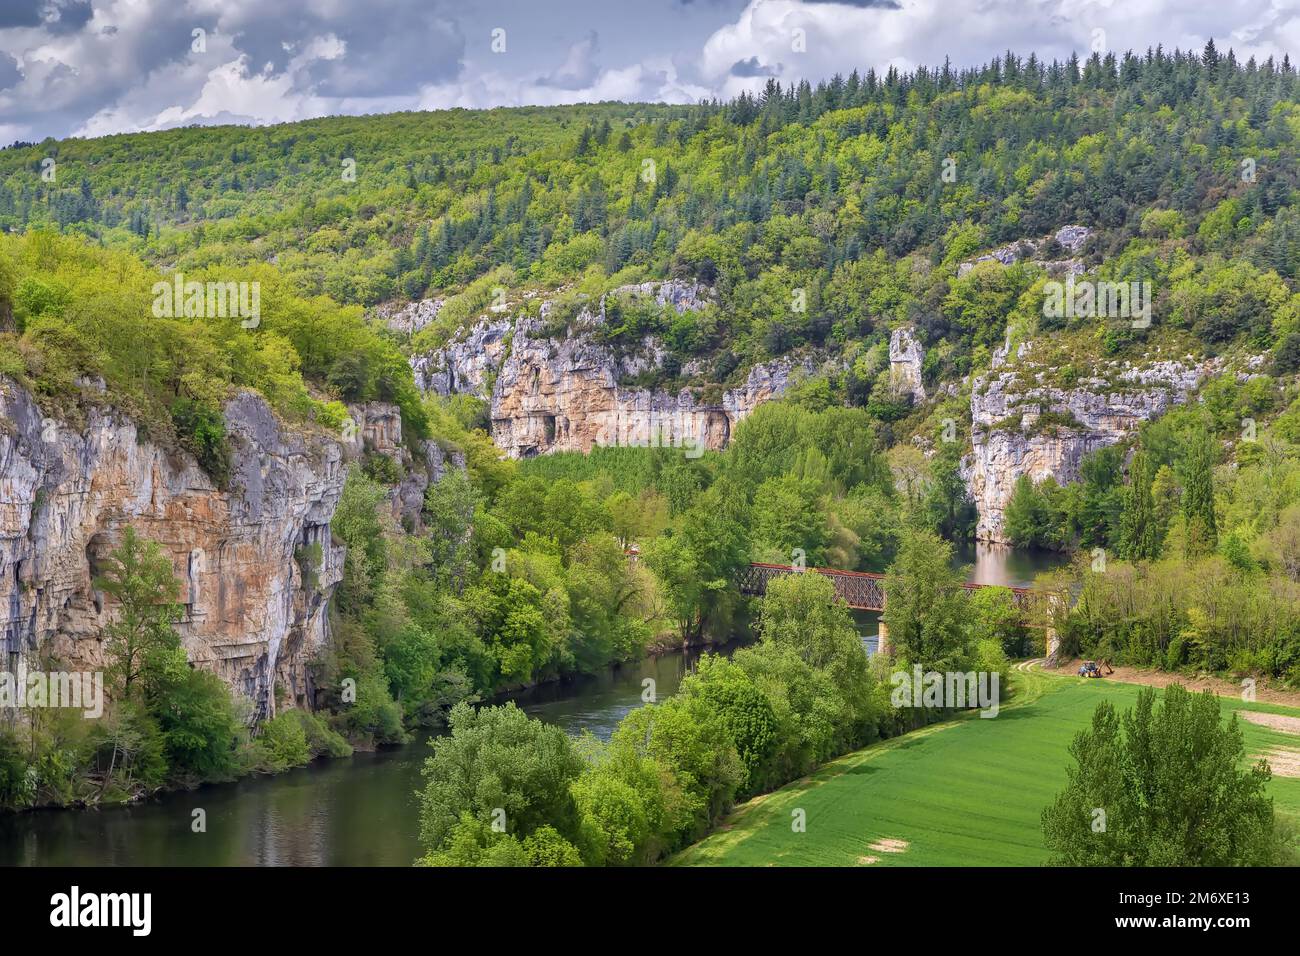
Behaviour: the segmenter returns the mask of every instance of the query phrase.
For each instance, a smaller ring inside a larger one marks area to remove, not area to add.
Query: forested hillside
[[[1260,348],[1272,344],[1277,292],[1261,273],[1294,280],[1300,236],[1291,202],[1296,185],[1297,77],[1291,62],[1241,63],[1210,45],[1200,54],[1156,51],[1050,64],[1010,54],[979,69],[858,75],[690,108],[616,105],[327,119],[260,129],[222,127],[45,143],[0,151],[0,224],[9,230],[50,225],[133,251],[164,267],[186,271],[273,261],[297,293],[362,304],[455,292],[491,273],[494,285],[552,287],[581,280],[589,293],[643,278],[683,275],[719,284],[720,314],[672,329],[668,344],[682,356],[731,352],[719,370],[805,345],[869,342],[886,323],[909,320],[946,346],[933,362],[967,372],[975,346],[1000,342],[1008,310],[1038,311],[1042,298],[1020,303],[1033,275],[955,279],[955,265],[979,250],[1077,222],[1100,230],[1086,256],[1116,278],[1156,280],[1155,324],[1188,326],[1216,347],[1244,330]],[[1201,313],[1254,316],[1250,322],[1228,323]],[[805,291],[805,308],[789,307],[795,288]],[[51,159],[54,181],[41,177]]]
[[[1049,64],[1009,54],[979,69],[869,73],[688,108],[626,104],[325,119],[260,129],[217,127],[12,146],[0,158],[0,370],[75,429],[94,405],[127,412],[152,442],[191,453],[221,488],[231,463],[223,410],[238,388],[256,389],[294,427],[338,434],[356,405],[396,404],[406,449],[371,449],[348,473],[321,539],[302,549],[302,581],[315,576],[323,543],[347,545],[333,603],[332,643],[316,660],[318,699],[334,729],[365,746],[402,740],[412,725],[440,723],[454,703],[635,658],[655,644],[730,637],[756,616],[734,587],[735,571],[755,559],[888,571],[927,586],[927,600],[895,607],[898,661],[996,668],[1039,649],[1004,592],[990,591],[973,613],[957,611],[950,545],[974,534],[971,463],[987,433],[1077,441],[1081,459],[1064,485],[1006,467],[1008,540],[1080,553],[1080,564],[1042,584],[1078,599],[1058,605],[1064,648],[1129,662],[1300,680],[1300,217],[1296,211],[1300,81],[1290,62],[1242,63],[1210,44],[1202,52],[1107,56]],[[498,289],[532,318],[550,300],[546,334],[562,339],[581,311],[617,287],[666,278],[694,279],[717,292],[705,307],[678,311],[609,298],[598,344],[615,349],[654,337],[666,356],[657,388],[717,389],[762,361],[789,354],[809,361],[787,392],[738,423],[725,450],[692,458],[672,449],[617,448],[513,462],[496,454],[481,398],[418,393],[408,359],[443,346],[487,313]],[[705,750],[729,765],[714,792],[691,793],[692,811],[623,855],[648,860],[709,826],[736,794],[757,792],[896,727],[860,666],[847,615],[826,621],[827,655],[815,666],[776,644],[712,675],[729,686],[676,706],[682,722],[738,699],[777,708],[783,731],[742,773],[721,729]],[[156,310],[154,284],[180,274],[187,280],[260,284],[258,321]],[[1151,285],[1150,319],[1044,310],[1060,276]],[[1144,405],[1104,441],[1062,405],[1113,418],[1109,395],[1126,408],[1150,369],[1177,377],[1195,365],[1183,396]],[[104,741],[53,739],[31,745],[79,753],[73,777],[0,802],[60,802],[82,792]],[[429,441],[451,466],[400,519],[391,502]],[[925,345],[916,392],[899,392],[891,371],[890,334],[906,327]],[[423,298],[445,300],[436,320],[410,337],[380,321],[394,306]],[[1016,393],[1004,418],[977,427],[975,412],[993,386]],[[811,591],[763,626],[792,640]],[[438,850],[456,822],[437,819],[429,849]]]

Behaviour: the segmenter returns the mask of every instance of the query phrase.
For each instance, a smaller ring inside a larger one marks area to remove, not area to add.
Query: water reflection
[[[426,740],[400,748],[321,763],[273,777],[245,780],[162,797],[137,806],[85,811],[52,811],[0,816],[0,865],[109,866],[189,865],[204,866],[291,865],[408,866],[418,856],[418,790],[422,782],[420,770],[430,749]],[[601,676],[544,686],[519,697],[524,711],[576,735],[586,730],[605,740],[625,714],[642,704],[648,678],[660,701],[673,695],[700,652],[678,652],[624,666]],[[206,833],[192,833],[193,810],[206,810]]]
[[[1014,549],[1008,546],[983,543],[977,543],[959,549],[955,557],[961,564],[970,566],[967,577],[969,583],[1015,587],[1028,587],[1033,585],[1035,576],[1039,573],[1068,564],[1069,556],[1056,552],[1038,550]]]

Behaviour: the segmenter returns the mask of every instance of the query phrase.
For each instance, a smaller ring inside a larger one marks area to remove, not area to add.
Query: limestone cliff
[[[511,457],[525,457],[557,451],[589,451],[594,445],[674,445],[691,452],[724,447],[735,425],[761,403],[780,396],[790,384],[792,372],[808,364],[785,359],[754,366],[743,383],[721,393],[716,401],[704,401],[689,387],[673,391],[628,387],[627,380],[664,366],[667,352],[653,336],[646,336],[635,349],[619,352],[597,342],[595,334],[606,322],[605,300],[581,311],[562,337],[547,335],[551,303],[543,302],[537,317],[484,318],[460,339],[441,349],[411,358],[418,386],[438,394],[469,393],[489,398],[493,441]],[[618,295],[652,298],[659,306],[680,312],[701,307],[713,298],[711,289],[694,283],[670,281],[619,288]],[[699,373],[700,368],[688,365],[680,370],[683,378]]]
[[[914,330],[906,327],[900,327],[892,333],[889,345],[890,373],[890,387],[901,394],[910,394],[915,402],[925,401],[926,394],[922,379],[923,370],[924,350],[915,336]]]
[[[464,456],[457,450],[447,451],[433,441],[415,442],[413,448],[403,443],[401,414],[398,406],[390,403],[372,402],[349,406],[349,424],[345,425],[342,438],[345,460],[352,461],[367,454],[387,456],[396,463],[400,477],[387,493],[393,519],[409,531],[421,528],[425,493],[430,484],[441,480],[450,469],[464,469]]]
[[[1006,349],[999,350],[990,372],[973,380],[971,402],[973,453],[966,459],[964,470],[968,488],[978,508],[977,538],[991,542],[1005,542],[1004,510],[1022,474],[1038,482],[1050,476],[1062,485],[1077,478],[1083,457],[1098,448],[1121,442],[1143,422],[1158,417],[1175,404],[1183,402],[1218,365],[1213,362],[1197,362],[1190,358],[1156,361],[1136,366],[1112,362],[1095,369],[1095,374],[1063,386],[1049,362],[1036,362],[1032,344],[1024,343],[1009,358]]]
[[[1050,236],[1039,239],[1024,239],[995,249],[989,253],[958,265],[958,275],[963,276],[980,263],[995,261],[1005,266],[1022,261],[1035,261],[1050,274],[1056,277],[1081,275],[1085,269],[1079,256],[1093,231],[1081,225],[1068,225],[1062,227]],[[1054,258],[1052,254],[1059,255],[1064,254],[1066,258]]]
[[[343,549],[332,541],[329,526],[345,477],[342,447],[336,441],[287,429],[256,393],[240,393],[227,403],[225,414],[233,455],[229,490],[219,490],[189,455],[168,452],[141,437],[134,422],[112,410],[91,409],[83,429],[46,418],[32,396],[9,380],[0,381],[0,605],[6,610],[1,646],[6,667],[52,655],[67,668],[102,669],[104,662],[103,630],[114,610],[91,582],[127,526],[162,544],[175,563],[185,613],[179,628],[190,661],[212,670],[253,701],[258,716],[269,716],[277,709],[277,687],[284,703],[307,704],[312,692],[306,666],[311,655],[328,638],[327,601],[342,572]]]

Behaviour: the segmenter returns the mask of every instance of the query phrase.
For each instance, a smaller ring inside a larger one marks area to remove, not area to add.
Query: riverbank
[[[417,790],[424,784],[420,769],[429,753],[428,740],[441,731],[425,729],[410,744],[314,763],[273,776],[258,776],[161,793],[129,805],[101,806],[79,814],[52,810],[0,815],[0,865],[154,865],[177,862],[179,852],[171,841],[183,837],[187,863],[211,865],[275,865],[291,862],[307,865],[408,866],[419,855]],[[576,736],[587,732],[605,740],[623,718],[646,702],[647,680],[652,681],[656,701],[674,696],[681,679],[704,652],[728,654],[748,638],[735,641],[664,648],[638,661],[625,662],[596,675],[579,675],[507,694],[528,714]],[[970,577],[986,578],[995,571],[1015,574],[1010,585],[1032,578],[1032,570],[986,552],[977,555]],[[200,849],[187,843],[194,809],[207,810],[208,840]],[[876,631],[875,614],[865,612],[857,625],[867,647]]]
[[[964,716],[873,745],[829,763],[811,775],[737,807],[712,834],[668,860],[669,865],[965,866],[1038,866],[1047,860],[1038,817],[1065,783],[1069,745],[1075,733],[1087,726],[1098,702],[1109,699],[1119,710],[1132,706],[1142,686],[1110,680],[1090,680],[1038,671],[1013,673],[1016,696],[995,720]],[[1244,719],[1242,725],[1248,754],[1257,755],[1297,746],[1296,736]],[[1300,779],[1275,776],[1268,787],[1279,811],[1300,818]],[[1269,703],[1250,703],[1224,698],[1223,711],[1300,716],[1300,711]],[[803,810],[806,832],[791,830],[792,813]]]
[[[225,866],[301,865],[320,866],[409,866],[420,854],[417,791],[423,787],[422,769],[438,731],[420,732],[411,743],[337,759],[323,760],[273,776],[259,776],[156,794],[135,804],[103,806],[73,813],[58,808],[0,815],[0,866],[37,865],[84,866],[143,866],[166,865]],[[670,698],[701,652],[661,654],[571,682],[540,686],[516,699],[522,710],[575,736],[588,732],[605,740],[628,712],[642,705],[646,679],[653,680],[658,699]],[[206,833],[193,833],[194,810],[205,810]],[[714,646],[725,653],[730,645]]]

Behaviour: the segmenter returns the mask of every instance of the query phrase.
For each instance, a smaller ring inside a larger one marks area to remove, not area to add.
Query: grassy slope
[[[1038,865],[1046,860],[1038,817],[1064,783],[1068,746],[1075,732],[1086,725],[1097,702],[1106,697],[1122,710],[1132,705],[1140,689],[1138,685],[1031,674],[1018,679],[1019,700],[994,719],[968,717],[900,737],[841,758],[811,776],[739,807],[716,833],[672,858],[675,865],[855,865],[862,856],[878,857],[876,865]],[[1254,754],[1277,745],[1296,747],[1297,738],[1242,721],[1248,753]],[[1274,778],[1269,788],[1280,811],[1300,815],[1300,778]],[[1297,714],[1287,708],[1222,699],[1224,712],[1241,709]],[[879,839],[907,840],[909,848],[900,854],[874,851],[868,846]],[[800,834],[791,831],[792,810],[806,810],[807,832]]]

